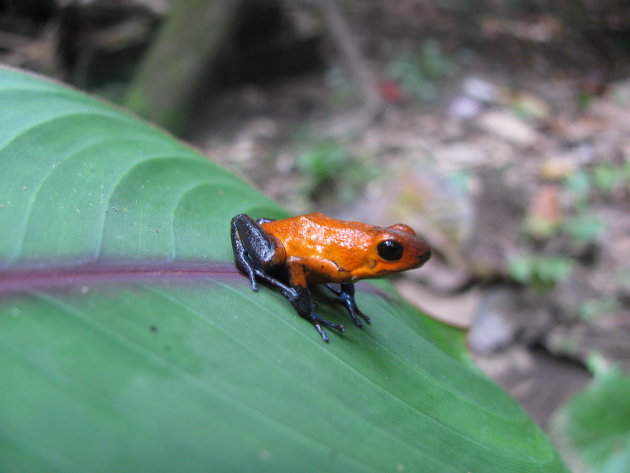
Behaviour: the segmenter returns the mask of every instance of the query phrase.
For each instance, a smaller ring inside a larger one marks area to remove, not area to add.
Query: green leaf
[[[602,192],[607,193],[612,193],[618,184],[623,179],[623,175],[618,168],[608,163],[602,163],[595,166],[593,170],[593,181],[596,188]]]
[[[514,257],[508,261],[508,271],[511,277],[517,281],[523,283],[529,283],[535,278],[536,261],[534,257],[528,255],[524,256]]]
[[[598,373],[587,389],[571,399],[555,413],[552,425],[554,435],[564,447],[567,458],[572,458],[575,465],[586,465],[589,471],[596,473],[623,473],[629,471],[630,463],[630,405],[628,401],[628,392],[630,392],[630,377],[622,374],[619,369],[614,367],[603,373]]]
[[[330,179],[339,174],[347,165],[352,158],[351,154],[343,145],[330,141],[323,141],[305,150],[298,155],[296,162],[297,167],[299,171],[317,181],[321,181],[326,179]]]
[[[550,257],[538,259],[536,270],[541,281],[547,284],[553,285],[566,279],[572,270],[573,262],[570,258],[563,256],[548,256]]]
[[[605,464],[602,468],[600,473],[627,473],[630,469],[630,436],[628,436],[625,443],[619,451],[613,453]]]
[[[565,188],[570,191],[579,206],[584,206],[590,192],[591,186],[591,182],[589,174],[584,170],[578,170],[567,178],[564,182]]]
[[[605,229],[605,223],[597,217],[584,213],[575,217],[566,219],[563,225],[565,231],[576,243],[583,244],[589,243],[595,241],[598,237]]]
[[[262,286],[257,294],[233,267],[228,222],[237,213],[281,218],[286,213],[246,184],[168,136],[122,112],[56,84],[9,69],[0,69],[0,334],[0,471],[5,472],[266,472],[555,472],[567,471],[547,439],[516,402],[478,372],[465,358],[461,333],[429,319],[399,299],[385,283],[360,285],[356,299],[375,322],[362,330],[353,326],[326,345],[278,292]],[[343,310],[318,296],[322,316],[348,323]]]

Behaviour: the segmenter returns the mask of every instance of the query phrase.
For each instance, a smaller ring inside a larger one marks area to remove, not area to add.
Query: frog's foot
[[[354,284],[349,283],[347,284],[341,284],[341,288],[337,289],[333,284],[326,284],[326,287],[338,296],[337,302],[343,304],[350,315],[353,319],[354,322],[357,327],[364,327],[360,319],[361,317],[366,323],[371,324],[371,319],[358,308],[354,296]]]
[[[315,311],[317,305],[312,302],[308,288],[297,286],[292,287],[284,286],[282,293],[291,303],[294,307],[299,315],[310,322],[316,329],[325,342],[329,342],[330,340],[322,326],[333,328],[341,333],[345,333],[345,328],[341,325],[330,322],[320,317]]]
[[[343,325],[337,324],[330,322],[322,318],[314,312],[310,314],[309,320],[316,329],[322,338],[324,342],[328,343],[330,340],[324,329],[323,330],[322,325],[338,330],[340,333],[344,333],[345,329]]]

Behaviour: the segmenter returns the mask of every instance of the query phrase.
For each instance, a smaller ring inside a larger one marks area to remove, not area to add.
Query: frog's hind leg
[[[284,249],[279,247],[280,243],[273,237],[264,231],[261,225],[245,214],[240,214],[231,219],[231,239],[236,265],[239,270],[248,275],[251,283],[252,290],[257,291],[257,277],[283,290],[289,289],[286,285],[271,276],[267,272],[279,264],[284,257]]]
[[[366,323],[371,324],[371,319],[358,308],[355,299],[355,288],[353,283],[344,283],[340,284],[340,289],[330,283],[324,285],[333,293],[338,296],[338,301],[344,305],[350,315],[353,319],[356,326],[363,327],[360,318],[364,319]]]
[[[324,342],[329,342],[329,338],[322,326],[323,325],[337,330],[341,333],[345,333],[345,328],[341,325],[330,322],[320,317],[314,310],[314,305],[311,299],[308,288],[299,286],[288,288],[288,291],[282,291],[283,295],[290,301],[300,316],[306,319],[313,325],[320,335]]]

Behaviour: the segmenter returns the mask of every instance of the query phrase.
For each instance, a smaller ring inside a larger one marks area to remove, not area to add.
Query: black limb
[[[273,268],[273,260],[276,248],[276,243],[262,228],[258,223],[245,214],[239,214],[232,219],[231,224],[231,239],[236,265],[242,272],[248,275],[251,285],[253,291],[257,291],[256,277],[283,290],[291,289],[275,278],[269,275],[266,271]]]
[[[325,285],[328,289],[338,296],[338,301],[344,305],[350,315],[353,319],[356,326],[360,327],[364,326],[361,322],[360,318],[364,319],[366,323],[371,324],[371,319],[358,308],[355,299],[355,288],[353,283],[344,283],[340,284],[340,289],[336,289],[335,285],[329,283]]]
[[[279,288],[284,297],[288,299],[300,316],[309,321],[316,329],[325,342],[329,342],[329,338],[322,326],[330,327],[342,333],[346,330],[342,325],[332,323],[320,317],[314,310],[316,304],[312,303],[308,288],[297,286],[289,286],[269,275],[266,271],[274,269],[273,261],[276,249],[276,241],[266,233],[260,225],[273,220],[267,219],[261,219],[255,221],[245,214],[241,214],[234,217],[231,222],[231,238],[236,264],[239,270],[248,275],[251,282],[252,290],[257,291],[257,278]]]
[[[323,325],[337,330],[341,333],[345,333],[345,328],[341,325],[330,322],[322,318],[314,312],[309,290],[300,286],[296,286],[286,291],[282,291],[283,295],[290,301],[300,316],[309,321],[316,329],[322,338],[324,342],[329,342],[329,338],[322,326]]]

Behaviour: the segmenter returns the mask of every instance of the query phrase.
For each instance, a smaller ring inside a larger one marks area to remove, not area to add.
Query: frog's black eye
[[[378,244],[377,249],[379,256],[386,260],[391,261],[395,261],[401,258],[403,252],[403,248],[401,244],[394,240],[384,240]]]

